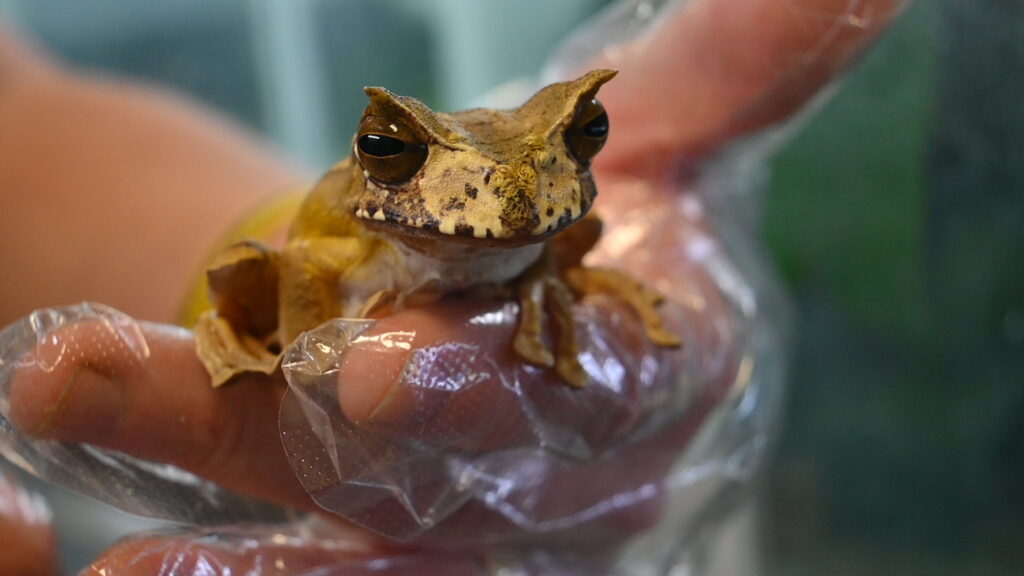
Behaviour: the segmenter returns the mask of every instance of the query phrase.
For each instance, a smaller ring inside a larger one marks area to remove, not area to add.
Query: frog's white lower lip
[[[430,239],[443,239],[448,242],[485,245],[497,245],[511,247],[540,243],[557,233],[561,228],[553,229],[538,235],[528,234],[520,234],[513,236],[500,236],[490,229],[479,230],[469,226],[442,227],[434,223],[421,223],[413,221],[394,221],[378,217],[383,211],[371,212],[365,209],[358,209],[355,214],[368,228],[394,235]]]

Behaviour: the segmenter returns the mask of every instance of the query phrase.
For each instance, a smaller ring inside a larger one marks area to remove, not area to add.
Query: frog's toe
[[[514,347],[518,354],[531,364],[555,369],[561,380],[573,387],[582,387],[588,378],[578,360],[575,319],[573,312],[573,294],[567,285],[555,274],[547,260],[530,270],[519,286],[520,306],[520,324],[514,342]],[[548,320],[554,325],[554,353],[543,337]]]
[[[250,372],[270,374],[276,370],[281,355],[271,352],[265,344],[244,333],[239,333],[223,318],[217,315],[213,311],[209,311],[199,318],[194,331],[197,355],[211,377],[211,385],[216,388],[226,383],[239,374]]]
[[[556,363],[555,369],[563,381],[567,384],[575,388],[582,388],[586,383],[588,377],[578,358],[578,354],[574,351],[570,353],[559,353]]]
[[[540,366],[549,367],[554,366],[555,360],[550,350],[543,340],[542,335],[543,331],[545,299],[544,279],[538,270],[532,270],[522,281],[519,286],[520,321],[514,341],[514,347],[517,353],[529,363]]]
[[[552,353],[538,335],[531,334],[520,330],[516,335],[514,342],[514,347],[517,353],[528,362],[535,365],[546,367],[551,367],[555,365],[555,359]]]
[[[660,319],[656,318],[654,322],[644,322],[644,329],[647,336],[653,343],[661,347],[672,348],[680,347],[682,343],[680,336],[664,327]]]
[[[659,346],[672,348],[682,345],[682,339],[666,327],[658,309],[664,298],[659,292],[650,289],[626,273],[616,270],[597,268],[578,267],[566,271],[565,276],[568,284],[576,294],[608,294],[620,298],[637,314],[646,335],[650,341]]]
[[[552,277],[547,281],[546,292],[551,316],[556,326],[557,339],[556,344],[557,353],[556,370],[566,384],[578,388],[585,384],[587,377],[578,359],[579,349],[576,333],[576,325],[573,307],[573,296],[569,288],[563,281],[556,277]]]

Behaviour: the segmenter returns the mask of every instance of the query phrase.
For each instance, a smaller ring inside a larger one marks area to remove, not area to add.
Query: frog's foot
[[[212,386],[216,388],[226,383],[236,375],[246,372],[273,373],[277,368],[281,355],[271,351],[267,342],[261,341],[246,333],[240,333],[224,318],[212,311],[208,311],[199,318],[195,327],[196,350],[198,356],[210,375]]]
[[[574,315],[572,309],[573,297],[568,287],[558,277],[540,272],[531,271],[519,284],[520,322],[513,346],[518,354],[532,364],[547,367],[554,367],[563,381],[574,387],[582,387],[586,381],[586,374],[578,359],[579,348],[576,339]],[[556,355],[551,351],[543,339],[545,308],[549,311],[556,325],[557,332]]]
[[[278,296],[279,256],[277,252],[256,242],[245,240],[230,245],[215,258],[206,271],[211,300],[219,315],[240,331],[251,334],[257,338],[265,337],[276,330],[278,322]]]
[[[682,342],[680,337],[666,327],[657,309],[664,299],[660,293],[648,288],[629,274],[616,270],[602,268],[576,267],[565,271],[566,281],[573,291],[580,295],[597,294],[608,294],[620,298],[637,313],[647,337],[658,346],[667,347],[679,347]]]

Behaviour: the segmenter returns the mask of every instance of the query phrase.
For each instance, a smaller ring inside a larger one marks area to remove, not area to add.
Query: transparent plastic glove
[[[98,558],[80,574],[84,576],[205,576],[209,575],[300,576],[481,576],[496,574],[526,576],[590,576],[607,573],[603,556],[592,553],[561,554],[543,550],[494,552],[451,552],[426,548],[404,549],[397,548],[385,549],[368,547],[337,538],[331,527],[315,521],[304,521],[280,526],[235,526],[212,529],[184,529],[141,534],[120,542]]]
[[[329,527],[308,522],[300,522],[279,526],[239,526],[218,528],[214,530],[176,530],[138,535],[121,542],[103,555],[82,572],[82,576],[137,575],[155,576],[186,575],[318,576],[397,576],[413,574],[425,576],[481,576],[488,573],[479,559],[425,551],[379,550],[337,539],[330,532]]]
[[[37,311],[27,318],[0,331],[0,454],[25,470],[47,480],[78,491],[132,513],[188,523],[220,523],[261,520],[284,520],[289,516],[284,509],[250,498],[239,496],[178,467],[137,458],[151,457],[202,471],[202,466],[188,466],[186,462],[207,457],[201,452],[192,452],[196,435],[230,434],[229,422],[208,411],[204,422],[201,405],[169,377],[182,367],[174,362],[187,351],[181,349],[165,357],[167,340],[178,336],[183,343],[191,341],[186,331],[169,327],[143,326],[127,316],[102,305],[84,304],[78,306]],[[167,389],[161,390],[145,385],[149,379],[164,379]],[[160,392],[175,396],[176,403],[170,403]],[[268,411],[263,415],[271,420],[275,413]],[[114,450],[106,450],[92,444],[104,445]]]
[[[717,293],[706,294],[680,275],[670,285],[693,301],[716,309],[717,329],[706,325],[692,306],[675,306],[663,311],[687,343],[684,351],[666,351],[649,344],[630,312],[609,301],[591,301],[577,308],[582,362],[590,377],[582,390],[569,389],[552,371],[527,365],[517,359],[511,344],[518,316],[515,305],[460,301],[374,322],[336,321],[308,333],[287,353],[283,369],[292,389],[282,407],[281,424],[286,451],[304,486],[321,506],[389,538],[463,547],[485,544],[530,544],[596,546],[618,543],[657,522],[664,507],[663,480],[704,419],[733,385],[743,324]],[[685,253],[675,261],[662,253],[667,269],[686,271]],[[643,216],[643,230],[658,230]],[[678,231],[688,230],[679,219],[672,219]]]
[[[680,351],[653,350],[638,336],[636,322],[613,302],[590,300],[578,308],[584,358],[593,385],[574,393],[546,380],[549,375],[508,359],[511,309],[505,304],[447,301],[368,323],[333,323],[311,333],[290,350],[284,367],[292,388],[282,406],[283,383],[252,377],[220,391],[209,390],[185,332],[138,324],[150,354],[142,360],[122,351],[102,361],[114,363],[96,379],[89,365],[116,348],[87,346],[54,372],[17,369],[3,391],[10,402],[2,412],[23,435],[72,443],[83,442],[178,466],[242,493],[297,507],[320,505],[388,539],[336,523],[325,533],[256,528],[211,539],[202,533],[156,536],[112,549],[97,565],[97,574],[228,574],[248,566],[254,574],[325,574],[393,567],[395,555],[420,554],[491,574],[664,574],[674,570],[700,573],[701,542],[731,508],[761,461],[778,404],[782,351],[781,302],[751,237],[751,197],[733,193],[749,189],[766,146],[742,156],[724,144],[790,116],[881,31],[904,3],[884,0],[843,1],[693,0],[686,2],[625,2],[572,40],[550,74],[564,77],[584,66],[611,65],[622,71],[600,94],[612,120],[612,137],[593,167],[601,190],[598,209],[609,228],[592,261],[628,270],[668,296],[664,312],[686,341]],[[106,334],[100,324],[90,322],[46,333],[45,342],[62,342],[77,330],[79,343]],[[319,559],[286,572],[269,559],[308,553]],[[125,561],[146,549],[179,559],[145,566]],[[281,405],[281,431],[273,418]]]
[[[764,138],[734,156],[726,143],[785,118],[807,101],[898,13],[904,3],[813,0],[785,3],[693,1],[689,2],[623,2],[569,41],[546,75],[552,82],[595,64],[621,68],[620,76],[599,94],[613,119],[612,138],[596,162],[601,190],[598,209],[608,224],[606,237],[587,262],[624,268],[663,292],[670,303],[664,310],[686,342],[683,351],[672,353],[646,346],[628,317],[591,301],[580,307],[583,359],[593,385],[576,393],[557,386],[546,372],[521,365],[507,353],[515,312],[495,307],[422,313],[450,330],[436,338],[419,334],[415,318],[369,323],[338,321],[310,333],[290,350],[283,367],[294,394],[286,397],[281,419],[286,448],[304,486],[321,506],[388,537],[447,546],[518,543],[603,548],[621,543],[638,530],[661,526],[666,534],[685,533],[709,522],[756,468],[777,403],[780,362],[780,300],[749,237],[749,197],[735,197],[760,175],[758,161],[772,149]],[[691,442],[698,429],[708,442]]]

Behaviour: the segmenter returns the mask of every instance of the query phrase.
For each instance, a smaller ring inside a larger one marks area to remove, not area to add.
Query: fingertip
[[[49,439],[75,438],[84,441],[100,441],[116,429],[123,397],[123,389],[117,380],[132,374],[139,365],[137,353],[122,335],[102,321],[77,323],[59,328],[49,335],[20,362],[24,365],[12,374],[9,391],[9,418],[16,428],[29,435]]]
[[[400,404],[402,374],[411,350],[394,347],[380,347],[365,344],[383,334],[387,334],[387,322],[383,328],[377,326],[357,344],[358,348],[347,353],[341,364],[337,377],[337,395],[340,408],[345,417],[355,425],[365,425],[402,416],[404,405]]]
[[[514,355],[512,340],[515,315],[505,313],[504,303],[453,299],[400,312],[380,320],[351,345],[336,376],[338,405],[345,419],[360,428],[388,438],[397,438],[413,435],[420,440],[447,445],[454,443],[465,450],[479,450],[518,440],[527,432],[518,398],[510,383],[517,378],[519,358]]]
[[[407,309],[381,319],[354,341],[343,359],[337,376],[338,400],[344,416],[356,425],[376,425],[401,422],[417,407],[418,400],[409,385],[415,377],[409,373],[420,351],[465,335],[461,327],[468,311],[466,305],[446,300],[438,304]]]
[[[241,378],[227,387],[214,390],[205,369],[197,359],[191,334],[177,327],[105,320],[73,322],[37,336],[38,343],[16,363],[8,390],[9,410],[5,415],[27,443],[54,440],[72,443],[85,443],[138,458],[171,464],[240,492],[291,506],[308,507],[313,505],[288,467],[284,451],[279,449],[277,417],[283,390],[282,383],[267,377]]]
[[[16,378],[11,390],[10,419],[15,428],[35,438],[60,440],[71,439],[87,442],[101,442],[117,429],[123,395],[121,387],[101,372],[88,365],[72,365],[61,370],[61,375],[43,374],[34,370]]]

